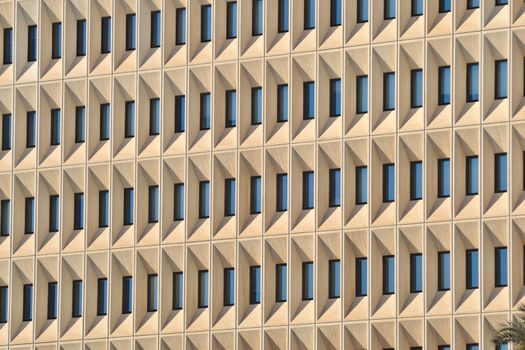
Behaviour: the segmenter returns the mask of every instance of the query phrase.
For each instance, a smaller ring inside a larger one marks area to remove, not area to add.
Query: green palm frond
[[[525,350],[525,306],[523,303],[519,308],[516,317],[515,321],[508,321],[501,324],[497,332],[496,336],[492,340],[495,344],[499,344],[512,343],[517,350]]]

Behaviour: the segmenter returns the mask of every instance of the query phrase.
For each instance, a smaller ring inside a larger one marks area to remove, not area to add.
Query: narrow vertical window
[[[439,0],[439,12],[442,13],[450,12],[451,10],[451,0]]]
[[[50,200],[49,205],[49,232],[57,232],[59,229],[59,196],[57,195],[50,195],[49,200]]]
[[[316,28],[315,27],[315,0],[304,0],[304,27],[303,25],[304,30],[308,30]]]
[[[383,276],[383,295],[387,295],[394,294],[395,290],[395,272],[394,255],[389,255],[387,256],[383,256],[383,268],[382,272]]]
[[[234,269],[232,268],[225,268],[224,271],[223,288],[224,286],[223,295],[223,305],[226,306],[233,306],[234,304],[234,292],[235,288],[234,275]]]
[[[262,205],[262,195],[261,176],[251,176],[250,181],[250,214],[260,214]]]
[[[101,18],[101,54],[106,54],[111,52],[111,17],[107,16]]]
[[[147,277],[147,312],[153,312],[157,311],[158,305],[158,275],[156,274],[149,274]]]
[[[109,221],[109,191],[107,190],[100,190],[99,193],[99,228],[103,228],[108,227]]]
[[[467,9],[474,9],[479,8],[479,0],[467,0]]]
[[[27,61],[30,62],[35,62],[37,59],[37,26],[35,25],[29,25],[28,28],[28,42],[27,57]]]
[[[355,259],[356,267],[356,276],[355,287],[356,297],[362,297],[367,295],[367,258],[363,257],[360,257]]]
[[[211,41],[212,21],[211,5],[207,4],[208,5],[202,5],[201,8],[201,42],[207,42]]]
[[[34,148],[36,144],[36,112],[34,111],[28,111],[26,115],[26,148]]]
[[[159,196],[158,189],[159,189],[158,185],[153,185],[148,187],[148,223],[156,223],[158,222],[159,212]]]
[[[276,290],[276,302],[285,302],[287,299],[287,265],[282,263],[276,265],[276,284],[275,282]]]
[[[507,98],[508,80],[507,60],[505,59],[495,61],[495,99],[502,99]]]
[[[478,257],[478,249],[471,249],[466,251],[466,289],[475,289],[479,287],[479,280]]]
[[[328,273],[329,295],[328,297],[332,299],[336,298],[340,298],[340,260],[330,260],[328,266],[329,270]]]
[[[34,197],[26,197],[25,200],[25,218],[24,233],[27,234],[32,234],[34,233],[35,221],[34,213],[35,215]]]
[[[281,33],[288,32],[289,30],[289,5],[288,0],[278,0],[278,32]]]
[[[10,200],[8,199],[4,199],[0,201],[0,236],[9,236],[10,232]]]
[[[250,284],[249,288],[250,296],[250,304],[252,305],[256,304],[260,304],[261,298],[260,300],[261,286],[261,270],[260,266],[250,266]]]
[[[393,202],[395,199],[395,167],[393,163],[388,164],[383,164],[383,203]]]
[[[108,303],[108,295],[107,278],[99,278],[97,281],[97,316],[103,316],[107,315]]]
[[[507,247],[495,247],[495,287],[503,287],[507,286],[508,282],[508,274],[507,251]]]
[[[395,72],[388,72],[383,74],[383,111],[390,111],[395,109]]]
[[[150,114],[149,133],[151,136],[158,135],[160,130],[160,99],[158,98],[153,98],[151,99],[150,100]]]
[[[198,271],[198,308],[207,308],[208,306],[208,270],[202,270]]]
[[[410,84],[411,91],[410,98],[411,104],[411,108],[418,108],[422,107],[423,103],[423,73],[422,69],[412,69],[411,72],[411,86]]]
[[[336,26],[340,26],[342,22],[342,4],[341,0],[331,0],[330,3],[330,24],[332,27]]]
[[[0,286],[0,323],[7,323],[8,317],[9,306],[8,301],[9,303],[8,292],[8,287],[6,286]]]
[[[210,112],[211,108],[210,101],[210,93],[206,92],[207,93],[201,93],[200,96],[200,130],[209,130],[210,128]]]
[[[314,279],[313,262],[303,262],[302,265],[302,300],[313,300],[314,288]]]
[[[438,198],[443,198],[450,197],[450,158],[444,158],[442,159],[438,159],[438,190],[437,192]]]
[[[495,3],[496,6],[506,5],[508,4],[508,0],[496,0]]]
[[[494,192],[497,193],[507,192],[507,153],[497,153],[494,157],[494,173],[495,185]]]
[[[226,4],[226,38],[229,39],[233,39],[237,37],[237,2],[235,1],[228,1]]]
[[[25,322],[32,321],[33,307],[33,284],[24,284],[23,287],[23,316],[22,320]]]
[[[396,18],[395,17],[396,4],[395,0],[384,0],[384,20],[388,20]]]
[[[199,184],[199,218],[202,219],[209,218],[209,181],[200,181]]]
[[[262,123],[262,114],[263,110],[262,97],[262,87],[252,87],[251,92],[251,124],[254,125],[258,125]]]
[[[276,211],[279,212],[283,211],[287,211],[288,193],[288,187],[287,174],[277,174],[276,179]]]
[[[61,58],[62,46],[62,24],[61,22],[57,22],[52,24],[52,34],[51,53],[52,59],[57,59]]]
[[[83,284],[82,280],[74,280],[73,282],[72,293],[72,316],[73,318],[82,316],[82,288]]]
[[[235,127],[236,125],[236,90],[227,90],[225,93],[226,102],[225,105],[225,127],[228,128]]]
[[[303,120],[308,120],[314,118],[315,111],[315,84],[313,81],[303,82]]]
[[[74,196],[74,230],[82,230],[84,227],[84,193],[75,193]]]
[[[124,133],[124,137],[127,138],[131,138],[135,136],[135,101],[126,101],[125,104],[124,129],[125,127]]]
[[[123,225],[132,225],[134,221],[133,222],[134,204],[134,189],[132,188],[125,188],[124,191],[124,202]]]
[[[446,291],[450,290],[450,251],[442,251],[438,253],[438,291]]]
[[[504,344],[500,344],[496,345],[496,350],[508,350],[509,348],[509,347],[508,343],[502,343]]]
[[[368,0],[357,0],[357,23],[363,23],[368,22]]]
[[[110,107],[109,103],[102,103],[104,104],[100,104],[100,127],[99,140],[102,141],[109,140],[110,136]]]
[[[125,43],[126,51],[131,51],[136,49],[136,14],[134,13],[129,13],[127,14],[126,15],[126,39]]]
[[[183,272],[178,271],[173,273],[173,293],[172,310],[182,310],[183,306],[183,291],[184,293],[183,287],[184,289],[183,280]]]
[[[423,14],[423,0],[411,0],[411,16],[422,16]]]
[[[335,169],[329,169],[329,207],[339,207],[341,204],[341,172],[339,168]]]
[[[466,346],[466,350],[479,350],[479,345],[476,343],[472,343],[474,344],[467,344]]]
[[[86,32],[87,34],[86,27],[86,19],[79,19],[78,21],[77,19],[76,32],[76,55],[79,56],[85,56],[86,54],[86,46],[87,48],[86,41]]]
[[[450,104],[450,89],[451,83],[450,66],[440,66],[438,69],[438,105],[446,105]]]
[[[3,33],[3,65],[12,64],[13,43],[12,38],[13,29],[11,28],[4,28]]]
[[[235,201],[236,192],[235,185],[236,181],[233,177],[229,179],[225,179],[225,189],[224,216],[227,216],[226,217],[235,215],[235,206],[236,208]]]
[[[360,166],[356,167],[356,205],[362,205],[367,204],[367,166]]]
[[[262,35],[263,31],[263,0],[252,0],[252,36],[258,36]]]
[[[179,221],[184,220],[184,183],[176,183],[174,186],[174,198],[175,196],[174,205],[174,221]]]
[[[422,292],[423,284],[423,270],[422,253],[415,253],[410,255],[410,293],[418,293]]]
[[[303,210],[307,210],[315,208],[314,207],[314,171],[304,171],[303,174],[302,181],[303,189],[302,193],[303,205]]]
[[[58,289],[57,282],[49,282],[48,285],[47,311],[47,318],[48,320],[52,320],[57,318],[58,304]]]
[[[438,348],[438,350],[450,350],[450,345],[439,345]]]
[[[478,195],[478,156],[467,156],[466,159],[466,195]]]
[[[77,106],[75,109],[75,143],[84,143],[85,141],[85,106]]]
[[[466,102],[474,102],[479,101],[479,63],[467,63],[466,80],[467,80],[466,85]]]
[[[50,137],[50,144],[53,145],[59,145],[60,143],[60,109],[56,108],[55,108],[51,110],[51,120],[50,124],[51,128]]]
[[[288,121],[288,85],[286,84],[281,84],[277,86],[277,122],[284,122]]]
[[[132,312],[132,277],[130,276],[124,276],[122,282],[122,314],[128,314]]]
[[[341,116],[341,81],[340,77],[335,79],[331,79],[330,82],[330,117],[336,117]]]
[[[156,10],[158,11],[152,11],[151,14],[151,28],[150,33],[151,31],[150,46],[152,48],[156,48],[160,47],[161,43],[161,15],[160,11]]]
[[[356,114],[363,114],[368,112],[368,76],[366,75],[356,76]]]
[[[186,44],[186,8],[177,8],[176,11],[176,45],[182,45]]]
[[[11,149],[11,114],[9,113],[7,114],[3,114],[2,117],[2,151],[6,151]]]
[[[175,96],[175,123],[174,127],[175,133],[181,133],[185,131],[185,95],[177,95],[179,96]]]
[[[414,161],[410,163],[410,200],[421,200],[422,198],[423,177],[422,170],[422,161]]]

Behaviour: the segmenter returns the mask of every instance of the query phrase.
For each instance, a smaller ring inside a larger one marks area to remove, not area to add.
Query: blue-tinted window
[[[508,0],[496,0],[495,5],[497,6],[504,5],[508,4]]]
[[[208,306],[208,270],[202,270],[198,271],[198,308],[207,308]]]
[[[202,5],[201,8],[201,42],[207,42],[211,41],[212,31],[212,12],[211,5],[207,4],[209,5]]]
[[[126,101],[125,104],[125,112],[124,129],[125,127],[124,133],[124,137],[126,138],[130,138],[134,137],[135,133],[135,101]]]
[[[176,183],[174,186],[174,221],[179,221],[184,219],[184,183]]]
[[[97,281],[97,316],[102,316],[107,315],[108,305],[108,289],[107,278],[99,278]]]
[[[236,208],[235,201],[236,191],[235,186],[236,182],[235,179],[231,178],[229,179],[225,179],[225,191],[224,195],[225,200],[224,205],[224,216],[234,216],[235,214],[235,206]]]
[[[368,76],[366,75],[356,76],[356,113],[359,114],[368,113]]]
[[[79,56],[85,56],[86,54],[87,40],[86,32],[87,34],[86,27],[86,20],[84,19],[78,19],[77,22],[76,31],[77,29],[76,35],[77,33],[76,42],[76,55]]]
[[[281,84],[277,86],[277,122],[284,122],[288,121],[288,85],[286,84]]]
[[[330,260],[328,266],[329,269],[328,274],[329,295],[327,296],[330,298],[340,298],[340,260]]]
[[[24,233],[27,234],[32,234],[34,233],[35,223],[35,202],[34,197],[26,197],[25,200],[25,218]]]
[[[393,19],[395,18],[396,2],[395,0],[384,0],[384,19],[386,20]]]
[[[23,289],[23,316],[22,320],[25,322],[30,321],[32,320],[33,302],[33,285],[31,284],[24,284]]]
[[[0,236],[9,236],[10,232],[10,201],[9,199],[5,199],[0,201]]]
[[[50,144],[53,145],[59,145],[60,143],[60,109],[56,108],[55,108],[51,110],[50,132]]]
[[[262,123],[263,111],[262,87],[252,87],[251,92],[251,124],[253,125],[257,125]]]
[[[157,311],[158,305],[158,275],[156,274],[149,274],[147,277],[147,312],[153,312]]]
[[[330,25],[333,26],[340,26],[342,22],[342,4],[341,0],[331,0],[330,5]]]
[[[126,41],[125,48],[126,46],[126,51],[131,51],[136,49],[136,14],[134,13],[128,13],[130,14],[126,14]]]
[[[148,191],[148,222],[150,223],[154,223],[158,222],[159,212],[159,200],[158,185],[152,185],[154,186],[149,186]]]
[[[26,147],[29,148],[34,148],[36,144],[36,112],[34,111],[28,111],[26,115]]]
[[[450,12],[451,10],[451,4],[452,0],[439,0],[439,12],[442,13]]]
[[[466,250],[466,289],[475,289],[479,287],[479,283],[478,250],[476,249]]]
[[[450,350],[450,346],[448,345],[439,345],[438,348],[438,350]]]
[[[102,17],[101,20],[101,54],[111,53],[111,17],[107,16],[108,17]]]
[[[478,194],[478,182],[479,184],[478,176],[479,178],[478,171],[478,156],[467,156],[466,159],[466,195],[474,195]]]
[[[383,111],[390,111],[395,109],[395,73],[391,72],[387,72],[389,73],[384,73],[383,78]]]
[[[479,8],[479,0],[467,0],[467,9],[474,9]]]
[[[315,28],[315,0],[304,0],[304,30],[307,30]]]
[[[337,169],[329,169],[329,207],[339,207],[341,204],[341,172],[339,168]]]
[[[186,44],[186,8],[177,8],[176,11],[176,45],[182,45]]]
[[[28,28],[28,42],[27,57],[27,61],[29,62],[33,62],[37,60],[37,26],[35,25],[29,25]]]
[[[277,174],[276,179],[276,211],[278,212],[287,210],[287,205],[288,191],[287,174]]]
[[[209,218],[209,212],[210,208],[209,197],[210,192],[209,185],[209,181],[200,181],[199,184],[199,218],[201,219],[205,218]]]
[[[132,277],[130,276],[124,276],[122,282],[122,314],[128,314],[132,312]]]
[[[423,178],[422,167],[422,161],[414,161],[410,163],[410,200],[418,200],[422,199]]]
[[[81,317],[82,315],[82,288],[83,284],[82,280],[75,280],[73,281],[72,292],[72,317]]]
[[[415,69],[411,71],[411,96],[410,94],[411,102],[411,108],[417,108],[422,107],[423,103],[423,73],[422,69]]]
[[[502,287],[507,286],[508,282],[508,274],[507,251],[507,247],[495,247],[495,287]]]
[[[443,251],[438,253],[438,291],[445,291],[450,290],[450,251]]]
[[[84,193],[75,193],[74,196],[74,230],[80,230],[84,228]]]
[[[108,227],[109,221],[109,191],[107,190],[100,190],[99,193],[99,228],[101,228]]]
[[[446,105],[450,104],[450,87],[451,83],[450,66],[440,66],[438,69],[438,105]]]
[[[152,98],[151,100],[150,98],[150,103],[149,134],[152,135],[158,135],[160,131],[160,99],[158,98]]]
[[[13,31],[12,28],[4,28],[3,33],[3,64],[11,64],[12,62],[13,44],[12,35]]]
[[[355,284],[356,292],[356,297],[361,297],[367,295],[367,258],[363,257],[360,257],[355,259],[356,265],[356,280]]]
[[[467,63],[466,81],[467,79],[466,86],[466,102],[474,102],[479,100],[479,63]]]
[[[315,84],[313,81],[303,82],[303,119],[306,120],[313,119],[315,114]]]
[[[255,36],[262,35],[263,29],[263,0],[252,0],[252,36]]]
[[[225,127],[227,128],[236,126],[236,90],[227,90],[225,93],[225,97],[226,101],[225,106]]]
[[[175,310],[181,310],[183,307],[183,298],[184,292],[183,273],[179,271],[180,272],[174,272],[173,275],[173,294],[172,309]]]
[[[337,78],[338,79],[331,79],[330,82],[330,117],[337,117],[341,115],[341,79]]]
[[[500,344],[496,345],[496,350],[507,350],[509,349],[508,344],[509,343],[503,343],[505,344]]]
[[[224,271],[224,285],[223,298],[224,296],[223,305],[226,306],[230,306],[234,305],[234,292],[235,288],[234,277],[234,269],[232,268],[225,268]]]
[[[99,137],[100,141],[109,140],[110,136],[110,107],[109,103],[104,103],[100,105],[100,132]]]
[[[150,46],[151,48],[155,48],[160,47],[161,37],[161,15],[160,11],[156,10],[158,11],[152,11],[151,14],[151,35]]]
[[[362,205],[367,203],[367,166],[360,166],[356,167],[356,205]]]
[[[395,167],[393,163],[388,164],[383,164],[383,202],[393,202],[395,199]]]
[[[418,293],[422,292],[423,284],[423,267],[422,254],[420,253],[410,254],[410,293]]]
[[[11,114],[9,113],[7,114],[3,114],[2,117],[2,150],[10,150],[11,148]]]
[[[276,290],[276,302],[285,302],[287,299],[287,265],[285,264],[277,264],[276,267],[276,284],[275,282]]]
[[[75,143],[81,143],[85,142],[85,106],[77,106],[75,109]]]
[[[226,3],[226,38],[228,39],[232,39],[237,37],[237,2],[235,1],[230,1]]]
[[[49,232],[57,232],[59,229],[59,196],[57,195],[50,195],[49,200],[50,198],[49,207]]]
[[[386,295],[390,294],[394,294],[395,290],[395,267],[394,258],[393,254],[388,256],[383,256],[383,294]]]
[[[507,98],[508,81],[507,64],[507,59],[497,60],[495,63],[495,99],[500,99]]]
[[[507,192],[507,153],[495,153],[494,169],[495,173],[494,172],[495,185],[494,192],[496,193]]]
[[[479,345],[476,343],[472,343],[474,344],[467,344],[466,346],[466,350],[479,350]]]
[[[124,191],[124,206],[123,225],[132,225],[134,221],[133,219],[134,207],[134,189],[132,188],[125,188]]]
[[[0,286],[0,323],[7,323],[8,317],[9,306],[8,301],[9,303],[8,292],[8,287],[6,286]]]
[[[62,24],[61,22],[57,22],[52,24],[52,44],[51,51],[52,59],[56,59],[61,58],[62,46]]]
[[[261,286],[261,270],[260,266],[250,266],[250,284],[249,288],[250,296],[250,304],[260,304],[261,298],[260,300]]]
[[[423,0],[412,0],[411,3],[411,16],[419,16],[423,15]]]
[[[185,131],[185,96],[183,95],[177,95],[179,96],[175,96],[175,125],[174,127],[175,133],[180,133]]]
[[[357,23],[361,23],[368,22],[368,0],[357,0]]]
[[[48,285],[47,311],[47,319],[50,320],[55,319],[57,318],[58,308],[58,287],[57,282],[49,282]]]
[[[278,31],[279,33],[288,32],[289,30],[289,1],[287,0],[278,0]]]
[[[303,210],[308,210],[314,208],[314,171],[304,171],[303,174],[302,185],[303,183],[303,191],[302,195],[303,201]]]
[[[262,195],[261,176],[251,176],[250,181],[250,214],[257,214],[261,213],[262,201]]]
[[[313,300],[314,290],[314,279],[313,262],[303,262],[302,265],[302,300]]]
[[[210,93],[206,92],[207,93],[201,93],[200,96],[200,130],[209,130],[210,128],[210,116],[211,110],[210,97]]]
[[[446,158],[438,159],[438,192],[437,194],[439,198],[450,197],[450,159]]]

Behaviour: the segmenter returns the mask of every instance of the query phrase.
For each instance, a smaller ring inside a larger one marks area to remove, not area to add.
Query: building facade
[[[6,349],[190,349],[347,349],[460,350],[497,349],[491,340],[500,324],[515,317],[514,311],[525,299],[525,2],[518,0],[0,0],[0,141],[0,347]]]

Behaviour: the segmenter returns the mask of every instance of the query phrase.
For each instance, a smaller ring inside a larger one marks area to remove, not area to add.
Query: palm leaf
[[[512,321],[508,321],[501,324],[497,332],[496,336],[492,340],[495,344],[499,344],[512,343],[517,350],[525,350],[525,306],[523,303],[519,308],[516,316],[516,320]]]

